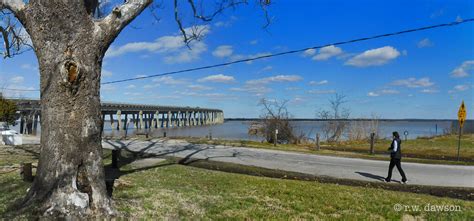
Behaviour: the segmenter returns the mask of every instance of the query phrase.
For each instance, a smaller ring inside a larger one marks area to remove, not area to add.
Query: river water
[[[213,138],[240,140],[254,140],[259,141],[263,139],[260,137],[252,136],[248,134],[248,130],[251,124],[251,121],[235,121],[225,121],[225,123],[216,125],[200,126],[196,127],[168,128],[152,129],[151,134],[155,136],[162,136],[165,131],[167,136],[176,137],[207,137],[210,133]],[[404,131],[408,131],[408,139],[414,139],[423,136],[433,136],[442,134],[451,130],[451,121],[379,121],[379,138],[390,138],[393,131],[397,131],[403,136]],[[298,134],[303,133],[306,137],[314,139],[317,133],[322,134],[322,129],[327,122],[322,121],[291,121]],[[104,136],[115,136],[120,135],[119,131],[110,129],[110,123],[106,123],[104,127]],[[366,122],[359,122],[353,121],[349,124],[362,125],[366,125],[370,123]],[[127,134],[133,134],[137,131],[132,128],[128,128]],[[346,131],[344,138],[347,138],[348,134]],[[348,126],[348,128],[353,128],[355,127]],[[125,135],[123,131],[121,135]]]
[[[252,136],[248,134],[248,130],[252,122],[248,121],[230,120],[232,121],[225,121],[223,124],[189,127],[165,128],[153,129],[151,131],[152,136],[163,136],[165,131],[168,137],[205,137],[211,135],[213,138],[239,140],[250,140],[261,141],[261,137]],[[442,134],[451,130],[451,121],[442,120],[436,121],[415,121],[402,120],[398,121],[379,121],[378,128],[380,138],[390,138],[393,131],[398,131],[404,139],[403,133],[408,130],[408,139],[414,139],[423,136],[433,136]],[[317,133],[321,133],[321,139],[324,139],[322,129],[327,122],[322,121],[291,121],[298,134],[303,134],[310,139],[314,139]],[[109,121],[106,121],[104,127],[104,136],[121,136],[125,135],[125,131],[120,132],[116,130],[112,130]],[[127,133],[128,136],[135,134],[137,131],[130,123]],[[357,125],[367,125],[368,122],[353,121],[349,124]],[[19,132],[19,124],[11,128]],[[347,139],[349,129],[348,129],[344,135],[343,139]],[[41,129],[39,125],[38,135]],[[353,128],[349,125],[348,128]]]

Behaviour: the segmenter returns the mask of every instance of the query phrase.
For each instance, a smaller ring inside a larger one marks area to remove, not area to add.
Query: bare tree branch
[[[143,11],[147,7],[154,1],[152,0],[129,0],[122,5],[113,9],[113,10],[109,15],[102,19],[95,22],[95,30],[98,41],[104,41],[106,49],[126,25],[127,25]]]
[[[234,8],[242,4],[248,4],[248,0],[242,0],[238,1],[234,0],[226,1],[220,1],[217,5],[216,9],[208,15],[204,15],[202,6],[197,7],[194,0],[187,0],[188,3],[192,11],[194,18],[199,20],[203,22],[211,22],[217,15],[221,14],[225,10],[229,8]],[[180,31],[184,39],[182,40],[189,46],[192,41],[196,40],[200,40],[201,34],[194,29],[186,29],[183,25],[179,12],[179,8],[178,0],[174,0],[174,17]],[[189,30],[192,32],[189,33]]]
[[[29,47],[33,47],[28,43],[28,39],[29,39],[21,25],[13,16],[13,14],[5,11],[0,11],[0,19],[2,23],[0,27],[0,41],[3,41],[3,47],[0,47],[4,51],[0,52],[4,58],[11,57],[22,53],[26,50],[22,50],[23,46]]]
[[[11,11],[15,14],[17,15],[21,13],[25,8],[25,3],[21,0],[0,0],[0,9],[7,9]]]

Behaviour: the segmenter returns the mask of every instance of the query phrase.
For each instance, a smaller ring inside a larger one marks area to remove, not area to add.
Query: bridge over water
[[[138,129],[168,128],[175,127],[184,127],[219,124],[224,122],[224,114],[222,110],[209,108],[168,106],[136,104],[102,102],[101,106],[102,112],[102,119],[105,119],[108,114],[111,128],[119,131],[126,130],[130,127]],[[20,113],[20,133],[25,134],[36,134],[41,115],[41,107],[40,100],[22,99],[10,99],[15,102]]]

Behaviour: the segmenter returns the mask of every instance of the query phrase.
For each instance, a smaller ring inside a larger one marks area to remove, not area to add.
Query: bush
[[[17,109],[16,104],[12,101],[11,101],[4,98],[0,92],[0,122],[4,122],[7,126],[10,125],[15,125],[16,123],[17,116],[16,115]]]
[[[298,143],[300,136],[295,136],[295,131],[293,127],[290,122],[289,112],[287,110],[286,106],[288,101],[279,102],[277,101],[271,101],[264,99],[262,99],[259,104],[259,105],[263,107],[261,118],[262,122],[258,125],[257,133],[261,136],[263,136],[267,142],[272,143],[274,142],[275,134],[275,130],[278,130],[277,141],[279,143]]]

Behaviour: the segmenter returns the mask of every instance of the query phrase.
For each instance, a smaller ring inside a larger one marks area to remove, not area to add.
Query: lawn
[[[201,138],[184,138],[192,143],[220,144],[225,145],[269,149],[327,155],[372,159],[379,160],[388,160],[387,148],[390,146],[390,140],[376,140],[374,147],[376,155],[369,155],[370,145],[368,141],[349,141],[334,143],[321,143],[321,150],[316,151],[315,144],[279,144],[275,146],[269,143],[252,141],[221,140],[217,139],[213,140],[209,140]],[[447,164],[455,164],[474,165],[474,134],[463,135],[461,142],[461,147],[460,151],[461,161],[456,161],[458,139],[456,135],[448,135],[429,138],[419,138],[402,142],[402,152],[405,157],[403,161],[410,162]]]
[[[123,174],[116,180],[113,195],[116,207],[123,217],[135,219],[164,219],[277,219],[281,220],[294,219],[356,219],[360,220],[373,219],[411,219],[415,218],[430,219],[472,220],[474,216],[474,202],[448,198],[437,197],[421,194],[399,192],[372,188],[356,187],[333,184],[327,184],[311,181],[286,180],[237,174],[203,169],[175,164],[169,160],[145,170],[135,169],[128,165],[121,167]],[[30,184],[22,181],[17,171],[0,174],[0,214],[4,213],[7,206],[24,195]],[[432,212],[424,210],[427,205],[450,205],[455,206],[461,211],[443,212]],[[25,151],[18,151],[9,157],[14,166],[19,164],[14,159],[23,159],[20,155],[30,155]],[[394,206],[398,203],[404,205],[402,212],[395,211]],[[110,155],[109,151],[105,151],[106,156]],[[413,211],[417,207],[419,211]]]

